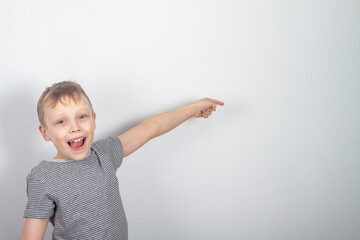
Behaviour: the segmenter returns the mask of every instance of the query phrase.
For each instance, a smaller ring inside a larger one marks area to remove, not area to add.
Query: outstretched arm
[[[185,121],[192,117],[199,117],[208,118],[216,109],[217,105],[223,106],[225,104],[220,101],[208,98],[204,98],[193,103],[189,104],[168,112],[157,115],[147,119],[118,137],[121,141],[123,145],[123,151],[124,157],[128,156],[142,146],[151,139],[161,135],[168,132],[176,127]]]

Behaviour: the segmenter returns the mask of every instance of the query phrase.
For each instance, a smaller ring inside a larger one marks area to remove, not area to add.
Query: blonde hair
[[[71,81],[61,81],[63,82],[54,83],[51,87],[47,87],[40,97],[37,104],[37,111],[39,120],[41,125],[46,126],[44,119],[45,112],[45,108],[48,107],[54,108],[58,102],[64,104],[64,97],[68,97],[76,103],[80,100],[81,96],[84,96],[89,102],[92,112],[93,112],[91,101],[82,88],[78,83]]]

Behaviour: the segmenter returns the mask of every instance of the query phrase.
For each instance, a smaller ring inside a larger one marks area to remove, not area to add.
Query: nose
[[[71,132],[74,133],[79,131],[82,129],[75,123],[77,122],[73,122],[71,126]]]

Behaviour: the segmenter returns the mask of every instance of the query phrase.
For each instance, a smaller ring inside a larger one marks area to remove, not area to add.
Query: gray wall
[[[285,240],[292,239],[360,239],[360,233],[360,146],[360,1],[271,1],[259,0],[236,1],[222,0],[158,1],[96,1],[39,1],[1,0],[0,5],[0,188],[0,239],[15,239],[20,235],[24,220],[22,216],[26,201],[26,176],[37,163],[55,155],[55,147],[42,139],[37,129],[36,102],[44,88],[57,81],[70,79],[78,81],[85,89],[92,100],[97,116],[96,139],[121,133],[148,117],[206,96],[223,100],[226,104],[207,120],[191,119],[170,133],[152,141],[126,159],[118,173],[120,188],[129,223],[129,232],[131,240],[152,239],[156,240],[211,239]],[[50,225],[45,238],[50,239]]]

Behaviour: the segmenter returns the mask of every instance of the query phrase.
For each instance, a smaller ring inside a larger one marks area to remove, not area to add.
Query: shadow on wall
[[[2,101],[0,104],[0,114],[1,118],[0,131],[1,132],[0,139],[3,151],[0,153],[1,159],[1,181],[0,185],[1,195],[1,219],[0,225],[2,229],[0,232],[0,239],[18,239],[21,233],[24,221],[23,213],[27,199],[26,192],[26,177],[32,168],[40,161],[39,157],[44,150],[40,151],[41,145],[37,144],[39,138],[37,129],[38,123],[36,109],[36,97],[28,91],[26,91],[27,88],[22,86],[21,89],[10,89],[6,92],[10,93],[2,97]]]

